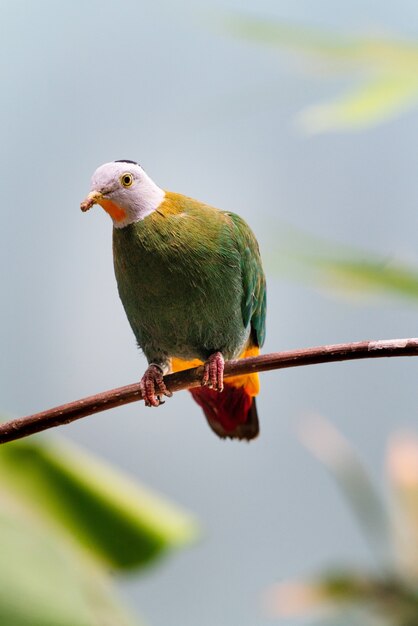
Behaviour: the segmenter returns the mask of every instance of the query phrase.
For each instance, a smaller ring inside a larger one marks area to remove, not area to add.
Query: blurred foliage
[[[418,43],[399,40],[382,35],[358,37],[340,35],[315,29],[292,26],[275,21],[235,16],[228,21],[229,30],[238,36],[298,54],[317,73],[338,76],[352,73],[357,76],[361,84],[333,102],[308,107],[298,118],[304,129],[310,132],[363,129],[387,120],[418,104]],[[274,273],[280,268],[285,273],[305,280],[312,279],[317,283],[345,294],[358,295],[384,294],[418,300],[418,268],[393,259],[386,259],[371,253],[333,244],[299,232],[280,223],[280,253],[274,251],[279,249],[276,239],[264,254],[266,267]],[[270,231],[278,234],[279,228],[276,222]]]
[[[370,510],[374,508],[375,532],[380,538],[378,543],[373,535],[373,527],[366,523],[367,537],[375,550],[378,545],[376,569],[371,571],[361,571],[357,568],[344,568],[323,573],[309,580],[283,583],[276,586],[269,592],[269,609],[280,616],[293,617],[312,614],[322,617],[317,623],[323,626],[349,626],[356,625],[417,626],[418,622],[418,438],[413,435],[394,436],[389,443],[387,465],[390,496],[389,505],[384,507],[378,494],[373,491],[370,480],[352,480],[353,476],[358,478],[365,477],[365,470],[354,452],[338,431],[324,419],[316,418],[303,426],[301,434],[304,443],[333,473],[351,503],[362,503],[363,511],[354,506],[359,521],[370,520]]]
[[[393,260],[386,260],[368,257],[360,254],[356,258],[354,254],[351,258],[333,259],[316,258],[313,262],[326,280],[330,286],[347,292],[370,295],[371,293],[384,294],[407,298],[413,300],[418,300],[418,269],[405,265]]]
[[[335,293],[357,297],[386,296],[407,299],[412,302],[418,301],[418,268],[392,257],[387,257],[346,245],[339,244],[314,236],[275,220],[268,230],[274,234],[274,241],[270,242],[263,254],[266,269],[272,275],[280,273],[305,282],[315,283]]]
[[[0,624],[11,626],[129,626],[135,623],[118,604],[111,587],[110,570],[130,570],[144,567],[168,550],[188,543],[196,537],[196,523],[187,515],[136,484],[127,477],[75,447],[32,439],[0,446],[0,552],[2,559],[0,570]]]
[[[353,37],[346,37],[317,30],[286,25],[272,20],[248,19],[236,16],[230,23],[231,30],[239,36],[292,51],[304,57],[315,70],[323,75],[332,72],[332,76],[349,74],[356,76],[360,84],[331,102],[308,107],[299,115],[299,123],[304,130],[311,133],[363,129],[386,121],[418,105],[418,44],[414,42],[407,42],[383,36]]]

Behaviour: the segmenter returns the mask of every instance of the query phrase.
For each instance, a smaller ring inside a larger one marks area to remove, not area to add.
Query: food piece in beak
[[[96,191],[91,191],[85,199],[80,205],[80,209],[84,212],[88,211],[94,204],[98,203],[101,198],[102,198],[102,194],[100,192]]]

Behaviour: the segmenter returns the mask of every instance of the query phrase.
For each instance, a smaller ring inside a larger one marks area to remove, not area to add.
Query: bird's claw
[[[164,396],[171,397],[172,393],[166,386],[164,382],[163,371],[157,364],[150,364],[144,374],[139,384],[142,397],[146,406],[152,407],[150,406],[158,407],[159,405],[164,403],[161,398]]]
[[[201,384],[202,386],[206,386],[220,392],[223,391],[224,385],[223,381],[224,363],[224,359],[221,352],[216,352],[210,356],[204,364],[204,372]]]

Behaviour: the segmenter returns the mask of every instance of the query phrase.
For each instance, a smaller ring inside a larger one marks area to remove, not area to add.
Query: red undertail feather
[[[220,393],[208,387],[203,387],[191,389],[190,391],[194,399],[202,408],[210,426],[215,433],[222,438],[233,438],[250,440],[256,437],[259,432],[258,416],[256,407],[255,398],[249,395],[244,386],[236,387],[225,382],[223,392]]]
[[[219,392],[205,386],[190,389],[193,398],[202,409],[212,430],[221,438],[231,438],[251,440],[259,434],[259,425],[255,397],[259,391],[259,381],[258,372],[246,375],[231,377],[224,381],[224,390]],[[199,365],[203,362],[196,360],[187,362],[173,357],[172,362],[172,371],[179,371]],[[259,355],[259,347],[252,346],[245,349],[240,358]]]

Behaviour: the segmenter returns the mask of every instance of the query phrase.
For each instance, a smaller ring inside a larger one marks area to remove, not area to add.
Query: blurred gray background
[[[331,97],[352,83],[340,76],[323,80],[299,70],[290,54],[234,36],[221,26],[224,17],[251,15],[346,34],[385,33],[412,40],[418,36],[418,6],[415,0],[345,1],[274,0],[156,1],[1,2],[1,212],[0,403],[7,416],[27,414],[138,379],[145,368],[117,295],[111,256],[111,222],[99,207],[84,216],[78,207],[88,190],[91,173],[101,163],[116,159],[137,159],[159,185],[240,213],[253,227],[266,258],[279,243],[271,229],[278,219],[313,235],[418,263],[417,111],[363,132],[303,136],[293,118],[306,105]],[[270,584],[338,563],[374,566],[370,551],[328,473],[298,442],[295,429],[303,414],[314,412],[328,416],[355,446],[378,484],[383,482],[385,449],[390,433],[416,426],[417,361],[393,359],[321,366],[262,374],[259,406],[261,437],[251,445],[217,440],[187,393],[178,393],[158,411],[132,405],[83,420],[59,431],[195,513],[203,526],[203,541],[142,575],[122,582],[122,592],[152,626],[246,626],[271,623],[260,607],[261,594]],[[409,302],[341,300],[313,284],[297,282],[272,263],[267,266],[268,294],[267,351],[355,340],[417,336],[417,311]],[[280,249],[273,252],[280,266]]]

